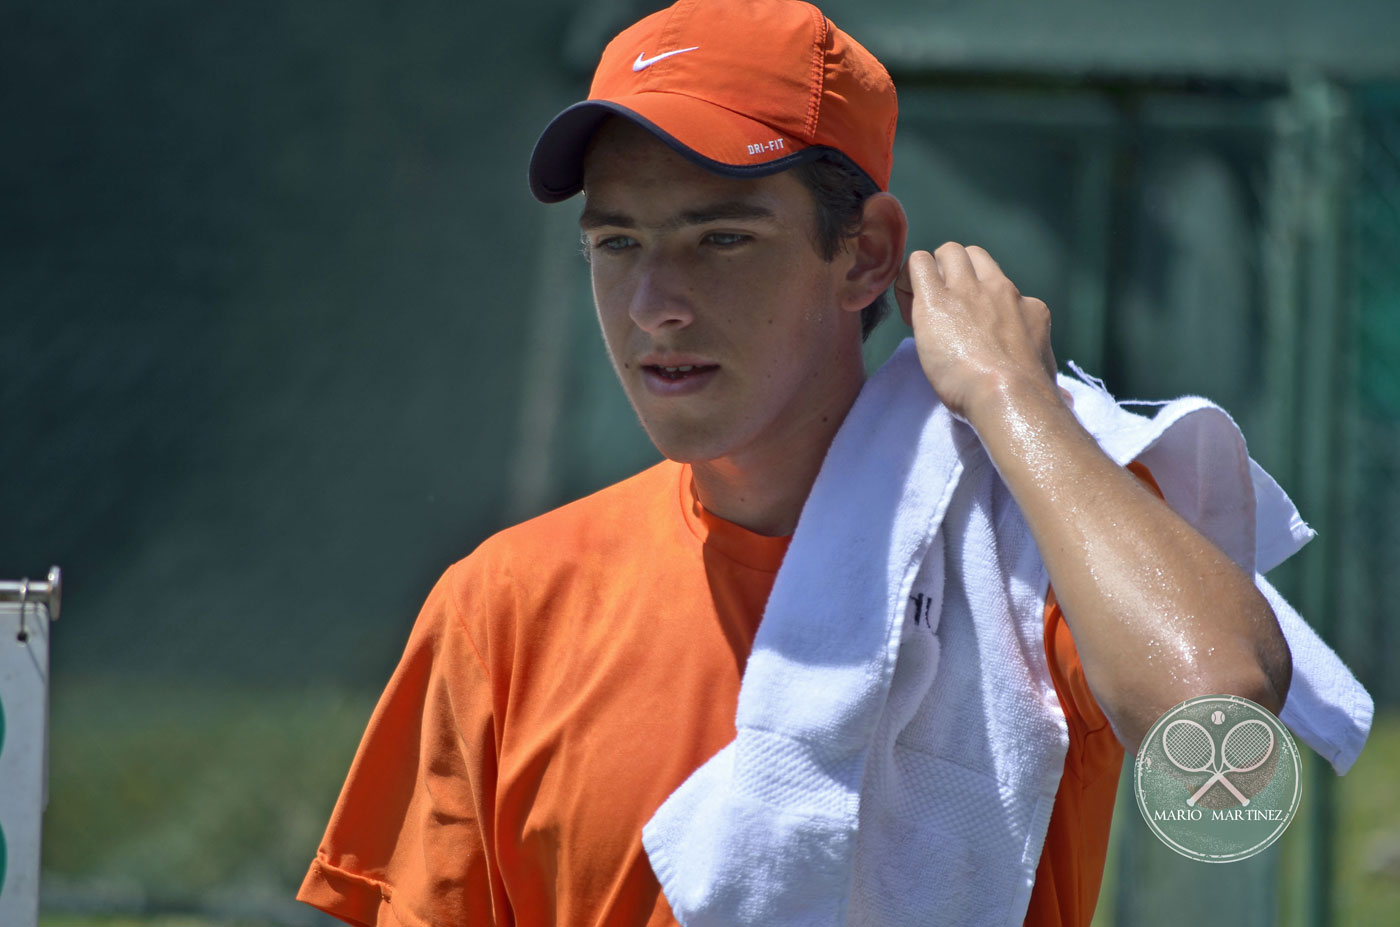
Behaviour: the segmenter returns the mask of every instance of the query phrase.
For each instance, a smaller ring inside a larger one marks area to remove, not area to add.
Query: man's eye
[[[594,246],[595,250],[614,252],[619,252],[627,249],[635,244],[635,240],[626,236],[608,236],[597,241]]]
[[[705,235],[705,240],[709,243],[721,246],[729,246],[736,245],[749,240],[749,236],[739,233],[713,232]]]

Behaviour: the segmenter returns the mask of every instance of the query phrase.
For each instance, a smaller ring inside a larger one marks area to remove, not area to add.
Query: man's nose
[[[667,329],[677,329],[687,327],[694,320],[693,305],[683,276],[673,262],[661,256],[654,256],[645,261],[639,269],[638,284],[633,294],[629,314],[639,328],[652,333]]]

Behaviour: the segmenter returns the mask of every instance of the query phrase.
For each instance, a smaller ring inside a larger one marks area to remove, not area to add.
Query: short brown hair
[[[835,152],[803,163],[791,169],[795,175],[812,194],[816,205],[816,249],[823,260],[831,262],[850,238],[859,232],[862,223],[864,202],[880,188],[864,173]],[[861,310],[861,336],[864,341],[889,312],[888,291],[881,293],[873,302]]]

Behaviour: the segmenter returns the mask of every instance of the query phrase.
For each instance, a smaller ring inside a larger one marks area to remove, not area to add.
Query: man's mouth
[[[642,364],[643,382],[647,391],[657,397],[678,397],[692,395],[705,390],[718,374],[721,366],[694,358],[675,357],[666,359],[694,361],[690,363],[663,364],[657,363]]]
[[[668,380],[679,381],[717,369],[717,365],[694,365],[689,364],[676,366],[645,365],[644,369]]]

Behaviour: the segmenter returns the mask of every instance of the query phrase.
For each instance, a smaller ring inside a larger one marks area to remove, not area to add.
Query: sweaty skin
[[[912,253],[895,286],[904,319],[912,325],[924,373],[943,401],[972,425],[1027,519],[1078,649],[1087,680],[1125,748],[1134,753],[1156,717],[1193,695],[1227,693],[1245,696],[1278,714],[1291,678],[1291,657],[1273,612],[1248,575],[1130,474],[1107,457],[1074,417],[1055,384],[1049,313],[1043,301],[1022,296],[985,249],[948,243],[933,253]]]
[[[942,401],[972,424],[1027,519],[1074,637],[1088,682],[1124,747],[1133,752],[1159,714],[1193,694],[1241,694],[1278,713],[1290,683],[1291,659],[1273,613],[1248,576],[1104,453],[1076,421],[1055,384],[1046,304],[1021,295],[984,250],[954,244],[912,254],[902,269],[908,220],[895,197],[878,193],[866,202],[862,228],[829,263],[816,252],[814,206],[809,192],[789,173],[742,180],[718,176],[690,163],[644,130],[616,118],[599,129],[585,160],[582,230],[602,333],[619,379],[649,436],[666,457],[692,463],[697,496],[712,513],[762,534],[791,534],[829,445],[863,383],[858,311],[892,284],[914,333],[923,369]]]

